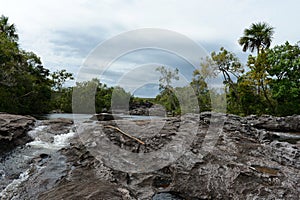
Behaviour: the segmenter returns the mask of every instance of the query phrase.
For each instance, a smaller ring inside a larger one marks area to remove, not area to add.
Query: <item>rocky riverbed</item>
[[[0,142],[12,142],[16,145],[22,145],[7,153],[2,152],[0,170],[1,199],[151,199],[157,200],[162,199],[300,199],[300,116],[292,116],[283,118],[268,116],[250,116],[243,118],[238,116],[206,112],[199,115],[191,114],[179,117],[157,118],[150,120],[126,120],[96,121],[74,122],[64,119],[58,119],[42,121],[37,121],[29,117],[27,122],[20,116],[14,116],[22,122],[22,128],[14,129],[11,123],[7,123],[7,116],[1,115]],[[26,142],[31,141],[24,146],[20,143],[15,143],[14,130],[21,130]],[[10,134],[11,137],[4,137]]]

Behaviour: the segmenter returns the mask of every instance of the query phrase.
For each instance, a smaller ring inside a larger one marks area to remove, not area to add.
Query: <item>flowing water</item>
[[[21,147],[18,147],[14,150],[0,158],[1,159],[0,166],[0,200],[9,199],[22,199],[28,196],[34,196],[39,192],[46,190],[52,186],[64,175],[66,168],[66,158],[57,151],[69,145],[69,139],[73,137],[76,134],[70,129],[71,131],[65,134],[55,135],[51,135],[45,130],[46,126],[41,125],[37,121],[36,127],[28,133],[34,140]],[[25,186],[21,184],[26,181],[30,182]],[[23,189],[24,194],[21,194]],[[20,187],[22,187],[21,192]]]
[[[76,133],[72,131],[72,126],[68,133],[55,135],[48,132],[47,130],[47,126],[42,125],[41,121],[37,121],[35,127],[27,134],[33,138],[33,141],[32,141],[23,146],[18,147],[12,151],[0,157],[0,199],[5,200],[12,199],[16,200],[23,199],[38,199],[38,194],[46,191],[52,188],[62,177],[66,175],[67,164],[66,163],[66,157],[59,152],[60,149],[68,146],[71,138],[75,136]],[[73,119],[75,118],[84,121],[88,120],[92,115],[55,114],[43,116],[43,119],[66,118]],[[162,199],[180,199],[169,193],[160,193],[162,194],[157,194],[152,198],[157,200]],[[121,117],[131,120],[143,120],[150,118],[146,116],[128,116],[124,115]]]

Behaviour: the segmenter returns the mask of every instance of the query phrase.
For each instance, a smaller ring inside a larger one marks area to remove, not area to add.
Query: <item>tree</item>
[[[179,78],[178,74],[179,70],[176,68],[175,70],[167,69],[167,68],[163,66],[161,67],[156,68],[156,71],[158,71],[161,73],[161,77],[159,79],[159,84],[160,94],[156,97],[156,101],[160,103],[165,106],[166,110],[174,115],[175,114],[179,114],[180,112],[180,107],[179,102],[175,94],[174,88],[171,85],[172,81],[175,80],[179,80]]]
[[[243,67],[236,55],[231,52],[227,51],[225,48],[221,47],[219,52],[212,52],[211,57],[207,57],[204,61],[200,63],[202,69],[195,70],[194,75],[200,74],[205,79],[208,77],[217,77],[220,73],[223,78],[223,82],[226,86],[226,92],[228,96],[227,101],[228,99],[229,110],[237,110],[240,100],[239,95],[237,89],[236,81],[244,71]]]
[[[255,49],[256,50],[258,54],[265,49],[268,49],[270,46],[272,41],[272,37],[274,33],[274,28],[265,22],[260,22],[256,23],[252,23],[250,27],[250,28],[244,30],[244,36],[241,37],[238,42],[242,47],[243,45],[243,50],[244,52],[248,50],[252,51],[253,53]]]
[[[1,35],[5,35],[10,41],[17,43],[18,39],[18,34],[17,36],[15,25],[13,24],[9,24],[8,21],[8,17],[5,17],[3,14],[0,18],[0,33]]]
[[[156,72],[157,71],[161,73],[161,76],[159,80],[159,86],[160,90],[162,90],[166,88],[171,88],[171,84],[173,79],[175,80],[179,80],[179,78],[178,74],[179,70],[176,68],[175,70],[167,69],[167,68],[163,66],[161,67],[156,68]]]
[[[94,78],[93,80],[81,82],[76,82],[76,86],[73,87],[73,98],[72,100],[73,112],[82,113],[92,113],[96,112],[97,113],[110,110],[112,101],[112,95],[114,88],[110,87],[107,87],[107,85],[101,83],[99,79]],[[119,87],[115,87],[117,88],[115,92],[116,98],[113,99],[119,101],[119,97],[124,99],[124,98],[132,96],[128,93],[126,93],[124,89]],[[113,103],[117,103],[119,102],[115,102]]]
[[[19,48],[17,41],[18,41],[18,36],[15,30],[15,26],[8,23],[8,18],[1,15],[0,20],[0,97],[0,111],[23,114],[42,113],[48,112],[50,108],[49,103],[51,96],[51,82],[49,78],[49,70],[43,67],[39,57],[35,54],[31,52],[27,52]]]
[[[57,91],[61,91],[65,82],[69,80],[73,80],[74,78],[72,74],[73,73],[69,73],[64,69],[62,70],[58,70],[52,73],[51,76],[52,81],[53,85],[53,89]]]
[[[245,74],[251,82],[257,96],[260,100],[259,103],[263,105],[265,108],[265,113],[272,112],[274,112],[274,108],[273,101],[271,98],[269,89],[269,85],[271,78],[268,72],[267,71],[269,67],[269,63],[267,61],[267,51],[263,51],[255,57],[251,55],[248,57],[248,61],[247,66],[249,67],[250,71],[249,71]]]
[[[131,95],[130,93],[125,91],[122,87],[118,86],[117,86],[113,88],[113,90],[111,102],[113,107],[113,109],[128,109],[130,100],[131,99]]]
[[[221,47],[219,53],[213,52],[211,54],[212,63],[216,66],[211,66],[216,74],[221,73],[223,76],[224,80],[224,84],[228,84],[230,87],[234,87],[234,83],[233,78],[236,79],[238,78],[240,74],[244,72],[243,66],[242,65],[236,55],[231,52],[227,51],[225,48]]]
[[[272,78],[270,85],[272,92],[272,96],[277,102],[276,110],[276,114],[283,115],[300,114],[300,48],[299,44],[292,45],[287,42],[282,45],[276,46],[272,49],[268,51],[267,57],[266,59],[269,65],[268,72]]]
[[[243,75],[238,84],[239,84],[240,96],[244,95],[242,100],[244,103],[240,102],[242,107],[240,108],[248,114],[253,113],[269,113],[273,112],[274,107],[273,102],[270,96],[270,93],[268,85],[270,78],[267,72],[268,64],[266,61],[266,51],[270,46],[272,41],[272,37],[274,33],[274,28],[268,24],[264,22],[257,23],[253,23],[249,28],[244,30],[244,35],[238,40],[239,44],[243,47],[243,51],[249,50],[252,52],[257,51],[257,57],[250,55],[248,58],[247,66],[249,67],[250,71]],[[250,84],[252,85],[246,85],[246,83]],[[245,106],[247,109],[242,108]]]
[[[193,76],[192,82],[190,84],[194,91],[197,96],[199,108],[201,112],[205,111],[209,111],[211,110],[210,93],[208,86],[204,77],[205,77],[205,70],[201,70],[201,73],[199,69],[198,69],[194,71]]]

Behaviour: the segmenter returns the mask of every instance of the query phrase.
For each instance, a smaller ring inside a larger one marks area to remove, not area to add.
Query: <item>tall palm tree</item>
[[[265,22],[258,22],[260,23],[255,23],[251,24],[250,28],[244,30],[244,36],[241,37],[238,42],[242,47],[243,45],[243,51],[247,51],[249,49],[252,53],[256,48],[258,54],[264,49],[266,49],[270,47],[272,41],[272,37],[274,33],[274,27],[271,26]]]
[[[5,34],[11,41],[16,42],[18,41],[18,36],[16,32],[16,29],[14,24],[9,24],[8,21],[8,17],[5,17],[3,14],[0,18],[0,34]]]

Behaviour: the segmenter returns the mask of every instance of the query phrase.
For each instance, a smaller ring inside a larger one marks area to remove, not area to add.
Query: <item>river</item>
[[[39,120],[35,123],[35,127],[27,134],[33,138],[33,141],[32,141],[23,146],[18,147],[7,154],[1,157],[0,168],[0,200],[6,200],[11,199],[18,200],[28,199],[32,200],[37,199],[39,194],[52,188],[62,177],[66,175],[67,164],[67,160],[65,156],[61,154],[59,150],[68,147],[70,144],[70,140],[75,136],[74,127],[76,125],[72,125],[67,133],[55,134],[50,133],[47,126],[43,124],[41,119],[51,119],[62,118],[73,119],[77,121],[86,121],[90,119],[92,115],[82,114],[50,114],[46,115],[38,116]],[[170,193],[162,193],[154,195],[153,199],[158,200],[167,199],[181,199]],[[121,115],[122,118],[130,120],[141,120],[150,119],[149,116],[135,116]]]

